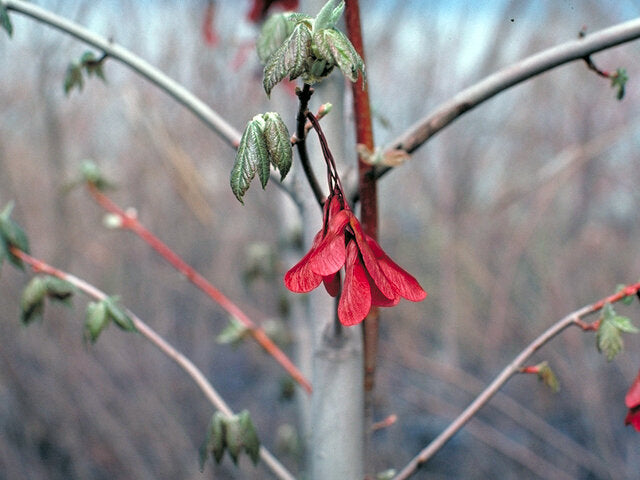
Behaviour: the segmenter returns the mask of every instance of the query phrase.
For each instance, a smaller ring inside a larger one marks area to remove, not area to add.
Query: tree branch
[[[241,136],[238,131],[201,100],[184,87],[144,60],[127,49],[111,41],[104,38],[73,22],[52,13],[31,3],[18,0],[1,0],[7,9],[23,14],[64,32],[100,50],[109,57],[121,62],[163,90],[193,113],[232,147],[236,149],[239,144]]]
[[[235,415],[232,410],[194,363],[176,349],[152,328],[129,310],[125,309],[127,314],[131,319],[138,332],[171,359],[190,376],[212,405],[228,417]],[[108,295],[96,287],[81,279],[39,260],[12,246],[10,249],[11,253],[30,266],[34,272],[54,276],[71,284],[91,298],[98,300],[106,300]],[[281,480],[295,480],[294,476],[262,445],[260,451],[260,458],[277,478]]]
[[[405,480],[410,477],[448,442],[499,390],[513,375],[519,373],[525,361],[539,349],[554,338],[569,326],[575,325],[587,332],[594,329],[582,321],[583,318],[602,309],[605,304],[617,302],[628,296],[637,294],[640,289],[640,282],[625,287],[618,292],[590,305],[585,306],[569,314],[554,324],[533,341],[512,360],[474,401],[439,435],[412,459],[393,480]]]
[[[452,98],[439,106],[431,113],[410,127],[407,132],[395,139],[385,150],[387,154],[399,149],[412,153],[437,133],[465,113],[501,92],[515,85],[556,67],[575,60],[582,60],[594,53],[640,38],[640,18],[610,27],[584,37],[549,48],[502,69],[460,92]],[[376,167],[375,176],[379,178],[388,172],[392,167]]]
[[[121,228],[130,230],[143,240],[192,283],[218,304],[245,327],[249,333],[289,374],[300,385],[310,394],[312,390],[311,384],[287,356],[267,335],[262,328],[257,325],[234,303],[215,287],[151,232],[140,223],[135,215],[130,214],[123,210],[93,184],[88,182],[87,187],[94,200],[105,210],[118,217]]]

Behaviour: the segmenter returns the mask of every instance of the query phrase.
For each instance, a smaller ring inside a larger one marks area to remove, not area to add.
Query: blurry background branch
[[[160,335],[131,311],[126,308],[126,313],[130,317],[137,331],[160,350],[168,357],[177,363],[194,381],[212,405],[226,416],[230,417],[234,415],[233,411],[194,363],[175,348]],[[11,246],[11,252],[17,257],[30,266],[35,273],[42,273],[56,277],[69,283],[93,299],[103,301],[109,298],[107,294],[91,284],[75,276],[60,270]],[[292,480],[296,479],[287,470],[265,447],[260,446],[260,458],[277,478],[284,480]]]
[[[600,310],[606,305],[617,302],[628,296],[635,296],[640,288],[640,282],[625,287],[618,292],[596,302],[585,306],[567,315],[552,325],[534,340],[513,359],[472,403],[439,435],[412,459],[393,480],[405,480],[409,478],[425,463],[434,455],[487,403],[512,376],[520,372],[523,365],[533,354],[571,325],[575,325],[587,332],[595,329],[592,326],[583,322],[583,318]]]
[[[240,140],[240,133],[217,113],[187,89],[150,64],[127,49],[71,21],[50,12],[33,4],[18,0],[2,0],[7,9],[24,14],[38,21],[49,25],[71,35],[84,42],[100,50],[109,57],[120,61],[159,87],[172,97],[191,111],[231,146],[236,148]]]
[[[434,111],[416,123],[406,132],[392,142],[385,153],[391,153],[395,150],[399,149],[412,153],[438,132],[468,111],[506,89],[565,63],[583,59],[594,53],[640,38],[640,19],[635,19],[547,49],[506,67],[458,93],[454,97],[438,106]],[[375,174],[378,178],[388,172],[392,167],[385,166],[377,169]]]

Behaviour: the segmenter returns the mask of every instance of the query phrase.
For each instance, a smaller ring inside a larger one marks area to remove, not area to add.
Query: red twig
[[[165,244],[139,222],[136,216],[128,213],[123,210],[93,184],[89,182],[87,186],[89,191],[97,203],[107,211],[119,217],[121,221],[121,228],[130,230],[137,235],[155,250],[190,281],[241,323],[247,329],[250,334],[292,377],[297,382],[310,394],[312,390],[311,384],[287,356],[266,334],[263,329],[258,326],[236,305]]]
[[[372,238],[377,240],[378,218],[377,185],[373,167],[358,158],[359,195],[361,206],[360,217],[363,229]],[[356,142],[363,145],[370,151],[374,151],[374,141],[368,92],[368,88],[364,81],[363,75],[359,75],[358,81],[352,84],[356,133]],[[375,379],[376,360],[378,345],[378,333],[379,311],[377,307],[372,307],[363,324],[364,360],[365,375],[364,386],[366,392],[373,391]],[[360,56],[365,60],[360,20],[358,0],[346,0],[345,16],[346,20],[346,28],[349,39]]]
[[[175,362],[191,377],[213,406],[227,416],[233,415],[233,411],[193,362],[175,348],[131,311],[127,310],[128,314],[136,327],[136,331],[148,340]],[[11,245],[10,252],[30,266],[35,273],[43,273],[67,281],[89,296],[97,300],[103,300],[107,298],[107,294],[87,282],[64,271],[58,269],[32,256]],[[287,470],[265,447],[261,445],[259,453],[261,459],[277,478],[281,480],[296,480]]]
[[[432,457],[488,402],[513,375],[523,372],[523,366],[527,359],[543,346],[554,338],[571,325],[575,325],[586,331],[597,330],[599,322],[588,324],[584,322],[583,318],[600,310],[608,303],[615,303],[630,295],[636,295],[640,290],[640,282],[623,287],[616,293],[606,297],[590,305],[585,306],[571,313],[555,323],[534,340],[511,361],[485,389],[449,426],[421,451],[395,476],[393,480],[405,480],[409,478]]]

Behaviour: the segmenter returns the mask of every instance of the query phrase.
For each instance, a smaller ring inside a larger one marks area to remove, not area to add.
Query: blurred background
[[[397,424],[373,434],[371,472],[401,467],[446,426],[528,342],[565,314],[614,292],[617,284],[639,281],[640,271],[637,151],[640,147],[639,41],[594,55],[593,60],[604,70],[626,67],[630,78],[624,100],[582,62],[571,63],[507,91],[456,121],[380,182],[380,242],[393,259],[417,277],[429,293],[428,300],[383,311],[375,419],[397,414]],[[91,49],[58,32],[13,13],[14,38],[0,33],[0,207],[15,200],[14,218],[27,230],[34,255],[111,293],[193,360],[237,411],[250,409],[263,442],[295,472],[304,471],[295,403],[288,398],[283,371],[251,341],[235,348],[215,342],[229,318],[131,233],[104,229],[101,210],[82,189],[69,190],[84,159],[92,158],[118,187],[111,195],[122,207],[135,207],[143,223],[257,320],[287,332],[286,305],[295,296],[285,291],[280,279],[290,264],[278,253],[292,242],[280,230],[283,194],[273,182],[264,192],[254,186],[240,206],[227,185],[234,151],[173,100],[113,60],[105,63],[106,84],[94,78],[65,97],[63,83],[67,64]],[[30,277],[5,265],[0,275],[0,479],[266,478],[266,471],[244,463],[238,471],[227,457],[219,467],[209,462],[201,475],[196,454],[213,410],[196,386],[167,358],[142,339],[110,327],[92,347],[82,340],[85,299],[77,296],[71,309],[48,304],[42,323],[26,328],[19,324],[19,293]],[[640,338],[625,335],[625,352],[609,363],[596,349],[594,336],[571,328],[534,356],[531,364],[547,359],[560,379],[561,391],[555,395],[532,376],[517,377],[414,478],[546,478],[613,479],[635,478],[640,468],[640,435],[624,425],[624,395],[640,368]],[[494,71],[542,49],[638,16],[640,8],[634,1],[360,1],[377,144],[386,145],[439,104]],[[261,87],[261,69],[252,46],[259,27],[247,18],[253,2],[245,1],[190,2],[123,1],[34,1],[131,49],[194,92],[240,131],[255,113],[278,109],[293,132],[296,104],[291,88],[277,88],[268,102]],[[340,163],[346,172],[356,162],[349,108],[344,109],[344,138],[328,138],[346,152]],[[640,325],[640,304],[616,308]],[[311,109],[340,99],[313,96]],[[302,2],[301,10],[315,15],[317,2]]]

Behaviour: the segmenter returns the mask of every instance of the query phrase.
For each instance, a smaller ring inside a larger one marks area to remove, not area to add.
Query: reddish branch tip
[[[340,278],[338,273],[344,265],[345,271],[345,280],[338,306],[338,318],[343,325],[352,326],[362,322],[369,312],[372,306],[395,306],[401,297],[415,302],[423,300],[427,295],[415,278],[390,259],[376,241],[364,233],[357,218],[345,203],[339,189],[335,189],[324,204],[323,227],[315,237],[310,250],[300,261],[285,274],[284,283],[289,290],[298,293],[306,293],[316,288],[323,282],[328,293],[334,297],[339,293]]]

